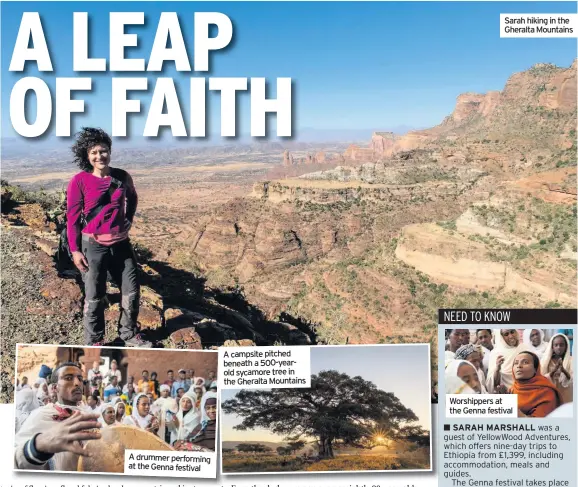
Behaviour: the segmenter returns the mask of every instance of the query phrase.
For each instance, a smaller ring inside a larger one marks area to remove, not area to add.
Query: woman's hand
[[[560,372],[566,375],[567,379],[570,380],[571,378],[570,374],[563,366],[560,361]]]
[[[503,384],[499,384],[499,385],[495,387],[495,393],[498,394],[508,394],[508,390],[506,386]]]
[[[160,426],[159,425],[158,419],[155,417],[152,418],[150,425],[145,429],[148,431],[155,433],[157,432]]]
[[[82,252],[78,251],[74,251],[73,253],[72,251],[72,256],[74,264],[78,269],[81,272],[86,272],[88,269],[88,262],[86,258]]]
[[[563,363],[562,359],[554,359],[554,361],[556,365],[554,369],[550,374],[551,379],[557,379],[560,375],[562,371],[563,369],[564,371],[563,365]]]
[[[505,360],[503,356],[504,355],[498,355],[496,359],[497,371],[501,370],[501,367]]]
[[[498,355],[496,358],[496,369],[494,375],[494,384],[499,384],[501,381],[501,367],[505,360],[503,356],[504,355]]]

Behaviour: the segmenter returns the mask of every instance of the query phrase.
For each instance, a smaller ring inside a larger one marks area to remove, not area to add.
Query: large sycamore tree
[[[238,430],[245,430],[260,427],[266,428],[277,434],[282,434],[294,441],[304,438],[316,438],[320,458],[334,458],[334,447],[343,446],[362,448],[371,448],[377,445],[374,439],[377,431],[391,439],[396,439],[414,435],[407,435],[409,429],[414,428],[412,432],[427,436],[429,446],[429,433],[411,424],[418,419],[411,409],[404,406],[394,394],[380,390],[374,384],[359,377],[351,377],[346,374],[332,370],[321,372],[317,375],[311,375],[311,388],[280,388],[267,391],[259,390],[241,390],[231,399],[224,402],[222,408],[224,412],[242,417],[242,422],[234,427]]]

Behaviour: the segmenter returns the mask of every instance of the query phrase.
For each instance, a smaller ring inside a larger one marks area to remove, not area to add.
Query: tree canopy
[[[317,438],[320,456],[333,457],[333,446],[337,444],[363,448],[372,448],[369,440],[377,425],[389,435],[399,434],[408,425],[418,419],[412,410],[404,406],[394,394],[380,390],[374,384],[359,377],[352,377],[334,370],[320,372],[318,375],[311,375],[311,388],[278,388],[267,391],[261,390],[241,390],[231,399],[224,402],[222,406],[223,412],[238,415],[244,420],[234,429],[245,430],[260,427],[266,428],[275,433],[284,435],[295,442],[303,438]]]

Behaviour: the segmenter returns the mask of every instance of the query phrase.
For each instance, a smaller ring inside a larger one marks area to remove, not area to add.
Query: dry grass
[[[283,472],[296,471],[325,472],[340,471],[344,472],[351,471],[368,471],[373,470],[377,471],[400,470],[426,470],[431,469],[429,449],[422,448],[412,452],[376,454],[350,454],[338,455],[333,459],[322,460],[312,463],[304,462],[300,457],[292,456],[284,458],[277,455],[245,455],[223,454],[223,472],[228,473],[255,472]]]

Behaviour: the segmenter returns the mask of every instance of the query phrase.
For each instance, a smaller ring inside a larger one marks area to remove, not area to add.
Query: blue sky
[[[266,77],[270,80],[287,76],[294,79],[294,131],[305,128],[326,129],[385,129],[396,126],[427,127],[437,124],[453,109],[456,96],[465,91],[482,92],[501,89],[510,75],[542,61],[568,67],[576,56],[576,39],[500,39],[499,34],[499,13],[549,13],[576,12],[575,2],[450,2],[444,3],[398,2],[272,2],[233,3],[225,2],[2,2],[2,116],[3,136],[13,136],[8,107],[11,88],[24,73],[10,73],[8,69],[22,13],[27,10],[40,12],[55,71],[51,73],[39,73],[32,62],[25,75],[42,77],[52,87],[56,76],[72,76],[72,12],[88,11],[91,22],[91,47],[93,57],[108,57],[109,11],[145,11],[146,26],[131,26],[128,32],[139,34],[139,48],[130,48],[128,56],[148,58],[161,11],[177,11],[192,59],[193,12],[198,11],[218,11],[230,16],[234,26],[232,47],[211,56],[212,76]],[[78,92],[89,107],[88,114],[74,117],[73,131],[84,125],[97,125],[111,129],[110,85],[112,76],[135,76],[131,73],[92,73],[93,93]],[[209,75],[205,73],[177,73],[171,66],[163,75],[175,77],[182,93],[181,104],[187,122],[188,104],[188,77]],[[209,133],[219,135],[219,96],[209,96]],[[248,133],[250,128],[249,93],[241,97],[238,132]],[[145,123],[147,102],[153,89],[147,94],[135,92],[144,105],[144,114],[131,116],[135,134],[141,134]],[[149,72],[137,76],[155,76]]]
[[[347,374],[352,377],[357,376],[372,382],[380,389],[395,394],[405,406],[413,410],[419,419],[418,423],[426,429],[430,430],[431,393],[429,385],[430,377],[428,345],[389,345],[382,346],[312,347],[311,352],[311,373],[316,374],[323,370],[336,370]],[[241,422],[242,418],[232,415],[221,414],[221,427],[223,431],[223,441],[283,441],[283,437],[275,435],[264,429],[241,431],[234,430],[233,426]],[[237,391],[233,390],[221,390],[221,401],[232,398]]]

